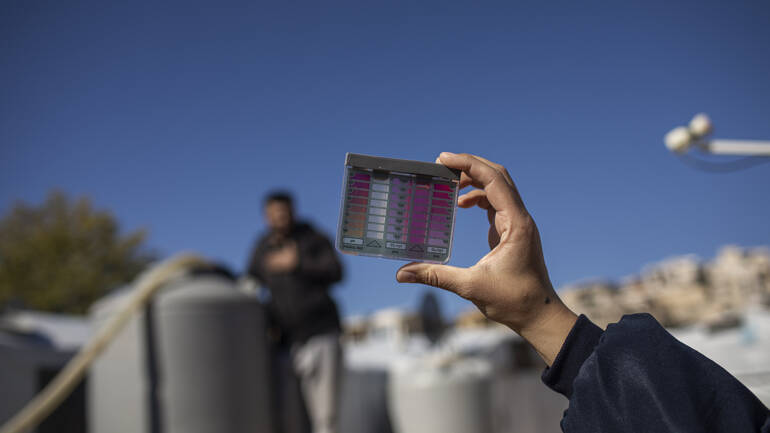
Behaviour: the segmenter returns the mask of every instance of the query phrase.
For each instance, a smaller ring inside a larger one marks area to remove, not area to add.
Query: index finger
[[[516,189],[509,182],[504,173],[483,160],[469,154],[455,154],[443,151],[439,157],[440,162],[448,167],[461,170],[469,179],[474,186],[484,189],[489,203],[497,210],[511,210],[520,213],[525,213],[526,211]]]

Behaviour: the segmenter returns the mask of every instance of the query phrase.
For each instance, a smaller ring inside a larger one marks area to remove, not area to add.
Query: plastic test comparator
[[[339,250],[344,253],[424,262],[445,263],[450,259],[460,175],[460,171],[439,164],[348,153],[346,157],[340,214],[336,243]]]

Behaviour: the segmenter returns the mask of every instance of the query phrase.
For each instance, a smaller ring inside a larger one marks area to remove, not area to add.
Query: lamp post
[[[673,129],[665,135],[664,142],[667,148],[674,153],[683,154],[694,147],[706,153],[721,155],[754,156],[770,157],[770,141],[744,140],[709,139],[709,137],[713,131],[713,125],[710,119],[706,114],[701,113],[694,116],[688,126],[681,126]]]

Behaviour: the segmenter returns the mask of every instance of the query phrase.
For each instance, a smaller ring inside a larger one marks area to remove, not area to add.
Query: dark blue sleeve
[[[552,366],[544,371],[542,378],[545,384],[569,398],[569,407],[561,421],[562,430],[568,433],[589,432],[751,432],[770,433],[770,411],[744,386],[724,369],[706,357],[675,339],[649,314],[627,315],[603,331],[582,315],[574,326]]]

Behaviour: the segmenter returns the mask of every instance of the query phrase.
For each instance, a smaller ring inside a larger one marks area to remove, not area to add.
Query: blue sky
[[[98,206],[112,210],[127,230],[147,227],[150,246],[165,256],[181,250],[195,250],[241,271],[254,238],[262,226],[260,199],[272,187],[287,187],[296,193],[300,213],[332,236],[336,230],[344,155],[349,152],[432,161],[441,150],[477,153],[507,166],[541,230],[547,262],[555,286],[595,277],[618,278],[638,271],[646,263],[686,252],[710,258],[722,244],[770,245],[770,163],[728,175],[695,171],[664,150],[661,136],[701,111],[711,114],[719,137],[770,140],[770,2],[694,2],[425,2],[337,3],[146,1],[125,2],[16,0],[0,4],[0,213],[18,199],[39,203],[52,188],[91,197]],[[345,314],[364,313],[390,305],[414,306],[423,288],[394,282],[400,261],[344,256],[348,276],[335,292]],[[480,211],[459,211],[452,264],[469,265],[485,252],[485,217]],[[440,295],[450,313],[470,306],[449,294]]]

